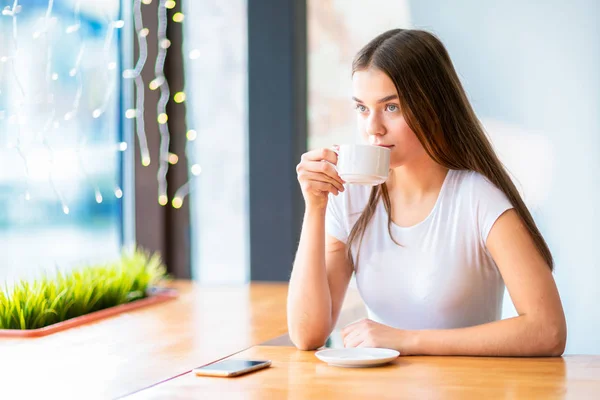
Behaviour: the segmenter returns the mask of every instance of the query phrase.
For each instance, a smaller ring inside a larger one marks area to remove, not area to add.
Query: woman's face
[[[353,75],[353,96],[360,133],[372,144],[389,147],[391,151],[390,168],[402,166],[413,160],[428,156],[415,134],[406,123],[400,105],[396,88],[389,76],[377,69],[370,68],[366,70],[356,71]]]

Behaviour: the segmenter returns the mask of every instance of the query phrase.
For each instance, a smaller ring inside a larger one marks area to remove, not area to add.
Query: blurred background
[[[351,62],[355,53],[375,35],[392,28],[422,28],[437,34],[445,44],[472,103],[499,154],[515,180],[555,256],[557,282],[569,324],[567,353],[600,354],[600,262],[594,251],[600,216],[594,206],[600,201],[600,73],[600,3],[592,0],[507,1],[375,0],[368,2],[353,0],[261,1],[253,0],[15,1],[0,0],[0,199],[0,283],[118,257],[122,248],[134,245],[162,253],[172,275],[214,285],[232,285],[254,280],[287,281],[298,239],[303,207],[294,171],[301,154],[309,149],[358,140],[350,96]],[[505,317],[516,315],[507,293],[504,310]]]

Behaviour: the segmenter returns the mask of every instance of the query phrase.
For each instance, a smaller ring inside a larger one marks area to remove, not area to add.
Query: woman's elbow
[[[291,341],[297,349],[305,351],[315,350],[321,347],[326,343],[327,337],[322,334],[317,334],[306,332],[299,331],[289,330],[289,337]]]
[[[563,355],[566,347],[567,335],[567,329],[565,323],[558,323],[549,328],[544,329],[544,340],[541,341],[543,347],[541,350],[544,356],[559,357]]]
[[[324,343],[314,342],[293,342],[295,346],[298,350],[305,351],[311,351],[316,350],[324,345],[322,344]]]
[[[315,350],[321,347],[325,344],[326,339],[324,339],[317,337],[299,336],[290,334],[290,338],[295,347],[300,350],[305,351],[310,351]]]

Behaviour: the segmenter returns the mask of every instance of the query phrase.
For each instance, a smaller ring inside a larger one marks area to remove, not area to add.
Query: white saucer
[[[343,349],[328,349],[319,351],[315,353],[316,357],[332,366],[347,367],[371,367],[385,364],[397,358],[400,354],[398,351],[390,349],[374,348],[347,348]]]
[[[351,174],[340,174],[340,176],[346,183],[353,184],[357,184],[373,186],[378,185],[384,183],[387,179],[387,177],[375,175]]]

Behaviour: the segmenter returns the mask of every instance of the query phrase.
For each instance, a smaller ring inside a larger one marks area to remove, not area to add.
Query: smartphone
[[[272,364],[270,360],[261,361],[253,360],[227,359],[193,369],[193,371],[196,375],[207,376],[232,377],[237,376],[258,370],[260,369],[269,367]]]

